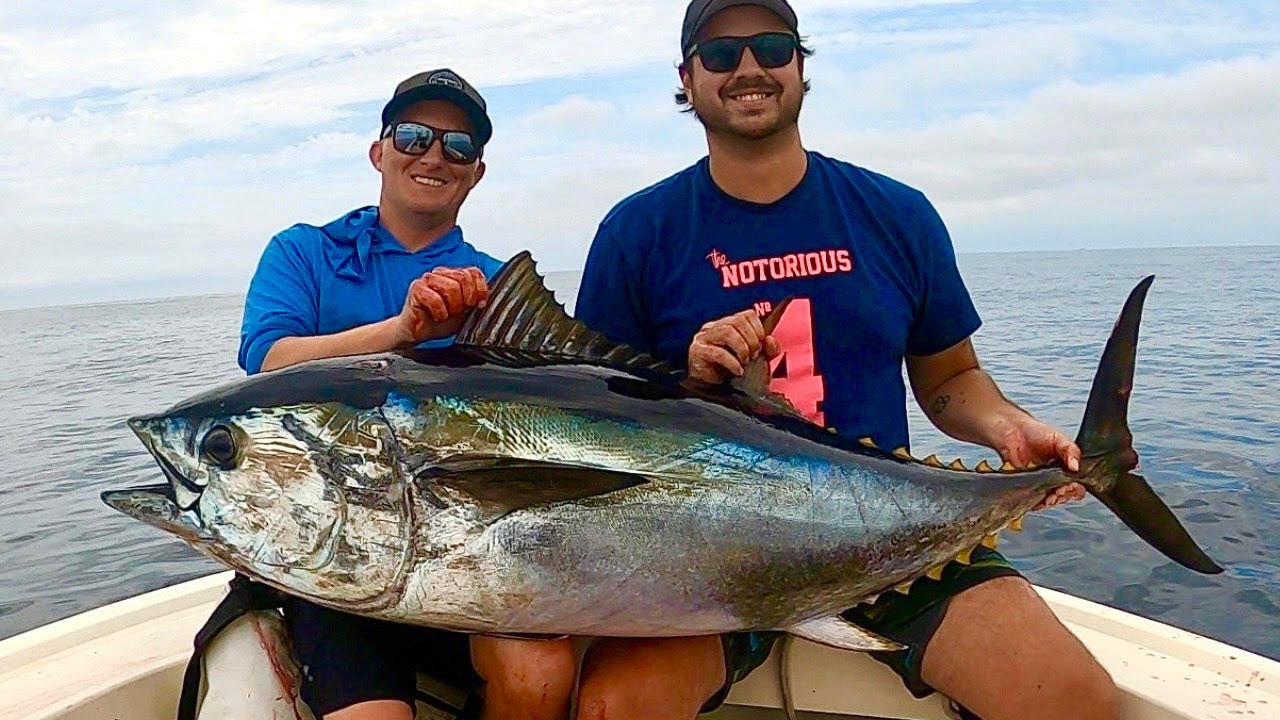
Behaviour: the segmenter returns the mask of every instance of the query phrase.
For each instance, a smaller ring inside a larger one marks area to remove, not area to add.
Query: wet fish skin
[[[651,636],[794,629],[920,577],[974,547],[1036,505],[1049,489],[1081,480],[1161,549],[1205,572],[1215,569],[1164,506],[1135,475],[1124,417],[1137,327],[1132,295],[1102,362],[1081,436],[1087,459],[1079,475],[1052,468],[1026,472],[969,473],[896,457],[807,424],[764,395],[690,385],[648,360],[603,345],[603,352],[584,352],[599,341],[530,311],[524,322],[545,332],[518,331],[524,306],[491,301],[490,313],[504,317],[506,340],[468,345],[465,331],[454,349],[319,361],[233,383],[130,425],[167,475],[167,486],[104,494],[111,506],[174,534],[239,571],[317,603],[386,619],[477,632]],[[226,470],[200,449],[215,427],[235,437],[236,457]],[[578,332],[570,352],[544,338]],[[527,272],[508,283],[529,285]]]

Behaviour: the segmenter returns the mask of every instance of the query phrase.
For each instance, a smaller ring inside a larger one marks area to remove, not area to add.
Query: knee
[[[645,717],[646,699],[643,692],[635,684],[625,681],[609,683],[597,681],[585,682],[579,693],[579,720],[622,720]]]
[[[578,696],[579,720],[624,720],[643,717],[660,698],[648,697],[648,688],[655,683],[661,683],[661,666],[653,662],[645,652],[633,652],[625,654],[602,651],[605,642],[594,647],[585,664]]]
[[[1058,700],[1053,706],[1075,708],[1070,718],[1085,720],[1118,720],[1121,716],[1121,704],[1120,691],[1104,668],[1095,662],[1078,671],[1060,679],[1056,684],[1056,693]]]
[[[556,706],[566,702],[572,691],[577,671],[576,656],[570,639],[539,641],[484,638],[482,642],[472,644],[473,665],[485,683],[486,701],[493,700],[497,696],[509,703],[523,707]]]
[[[630,675],[624,676],[597,675],[584,681],[578,696],[579,720],[648,720],[653,717],[676,720],[691,720],[697,716],[703,702],[674,688],[664,692],[656,688],[671,687],[653,675]]]
[[[578,697],[579,720],[647,720],[654,717],[694,720],[706,702],[722,684],[724,674],[719,638],[698,638],[647,642],[629,641],[622,647],[607,647],[601,652],[596,651],[584,670]]]

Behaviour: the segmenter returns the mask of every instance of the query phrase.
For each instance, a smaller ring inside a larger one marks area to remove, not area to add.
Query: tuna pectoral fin
[[[1140,282],[1132,291],[1106,345],[1096,373],[1077,441],[1083,456],[1079,481],[1083,484],[1137,534],[1168,557],[1193,570],[1208,574],[1221,573],[1222,569],[1198,546],[1171,511],[1142,477],[1131,473],[1137,465],[1137,455],[1132,446],[1132,436],[1127,423],[1128,400],[1132,389],[1140,320],[1144,301],[1154,276],[1149,276]]]
[[[487,513],[501,515],[527,507],[572,501],[605,494],[646,483],[646,478],[633,474],[567,464],[487,456],[467,456],[433,466],[420,476],[429,484],[460,501],[477,505]]]
[[[787,632],[811,641],[839,649],[858,651],[895,651],[904,649],[903,645],[866,630],[837,616],[832,616],[809,621],[787,628]]]

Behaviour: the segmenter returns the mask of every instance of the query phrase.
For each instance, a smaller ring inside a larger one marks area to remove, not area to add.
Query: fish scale
[[[160,465],[166,484],[103,494],[111,506],[171,533],[252,578],[320,604],[381,619],[480,633],[677,636],[748,630],[779,630],[851,650],[890,650],[900,646],[839,618],[842,611],[892,589],[908,593],[911,583],[987,544],[1061,484],[1080,482],[1148,542],[1181,564],[1204,573],[1220,572],[1134,468],[1136,463],[1126,419],[1140,314],[1150,278],[1132,292],[1104,350],[1077,441],[1085,455],[1077,474],[1055,466],[1024,470],[981,462],[975,468],[878,448],[874,438],[852,439],[812,425],[768,389],[767,360],[760,358],[728,386],[710,386],[690,380],[661,361],[614,342],[567,316],[524,253],[507,263],[494,280],[488,306],[472,314],[450,348],[308,362],[215,389],[129,424]],[[785,302],[763,321],[771,328]]]

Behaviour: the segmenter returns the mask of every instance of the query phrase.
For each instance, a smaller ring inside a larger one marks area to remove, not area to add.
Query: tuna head
[[[199,550],[252,577],[318,602],[348,609],[374,609],[394,602],[402,585],[409,548],[408,503],[393,436],[378,407],[358,407],[338,401],[294,403],[261,407],[238,407],[221,399],[182,405],[163,415],[133,418],[128,423],[161,468],[168,482],[162,485],[103,493],[103,500],[123,513],[176,535]]]

